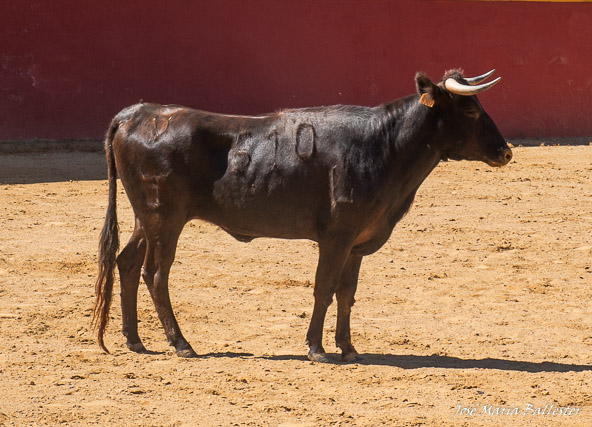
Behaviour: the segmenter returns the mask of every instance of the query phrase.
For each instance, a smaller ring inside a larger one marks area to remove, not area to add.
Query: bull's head
[[[443,155],[442,159],[465,160],[480,160],[491,166],[500,167],[505,165],[512,159],[512,152],[494,122],[484,110],[476,96],[499,82],[500,77],[488,83],[480,84],[492,74],[494,70],[480,76],[472,78],[464,78],[461,70],[452,70],[447,72],[439,83],[435,85],[424,73],[418,73],[416,77],[417,89],[421,97],[420,102],[432,109],[435,124],[437,128],[439,147]]]

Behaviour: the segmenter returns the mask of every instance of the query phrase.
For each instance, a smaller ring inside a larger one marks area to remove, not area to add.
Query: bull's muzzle
[[[488,158],[487,163],[491,166],[496,167],[500,167],[504,166],[510,162],[513,157],[512,150],[508,147],[502,147],[499,151],[499,155],[494,158]]]

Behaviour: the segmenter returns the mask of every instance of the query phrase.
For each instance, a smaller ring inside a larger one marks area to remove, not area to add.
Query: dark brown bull
[[[372,108],[353,106],[336,106],[282,111],[255,117],[222,115],[176,106],[138,104],[125,109],[113,119],[105,141],[109,186],[109,203],[100,241],[99,266],[93,320],[98,329],[98,342],[106,352],[103,337],[108,320],[116,262],[120,273],[123,332],[131,351],[145,352],[137,331],[137,293],[141,271],[169,342],[181,357],[194,357],[196,353],[182,335],[172,310],[168,289],[168,279],[180,233],[188,221],[198,218],[218,225],[240,241],[247,242],[257,237],[312,239],[319,244],[319,256],[314,292],[314,307],[307,337],[310,360],[330,362],[322,344],[323,325],[327,309],[336,293],[337,313],[336,343],[344,360],[353,361],[358,354],[350,341],[350,318],[362,257],[378,250],[388,239],[395,225],[409,209],[419,186],[442,159],[479,160],[493,166],[503,166],[511,160],[512,153],[493,121],[483,109],[475,94],[491,87],[499,78],[487,84],[478,84],[492,73],[466,80],[459,70],[446,72],[440,83],[434,84],[422,73],[416,74],[417,94]],[[120,177],[135,214],[135,228],[129,242],[116,259],[119,242],[116,212],[116,172]]]

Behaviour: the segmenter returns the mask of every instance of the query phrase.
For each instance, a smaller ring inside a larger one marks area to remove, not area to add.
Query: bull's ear
[[[422,72],[418,72],[415,77],[418,94],[420,95],[420,102],[425,105],[429,107],[433,107],[438,100],[442,94],[440,87],[435,84]]]

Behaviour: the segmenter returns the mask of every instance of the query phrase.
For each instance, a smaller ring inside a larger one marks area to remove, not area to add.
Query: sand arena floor
[[[353,364],[315,365],[306,359],[305,335],[313,304],[312,290],[317,253],[314,242],[261,239],[243,245],[213,225],[193,220],[183,232],[171,276],[171,298],[182,330],[201,357],[187,361],[176,357],[167,344],[145,286],[141,285],[139,296],[140,334],[151,354],[139,355],[128,352],[121,332],[117,284],[106,341],[113,354],[102,354],[89,327],[96,271],[97,245],[107,202],[106,168],[101,153],[59,153],[0,156],[0,425],[85,425],[402,425],[592,425],[592,146],[515,148],[515,159],[504,169],[492,169],[479,163],[451,162],[441,164],[420,189],[415,204],[380,251],[364,260],[352,320],[353,341],[364,359]],[[123,243],[129,237],[133,224],[131,210],[120,184],[118,210]],[[326,323],[325,346],[338,359],[333,340],[336,305],[331,305]]]

